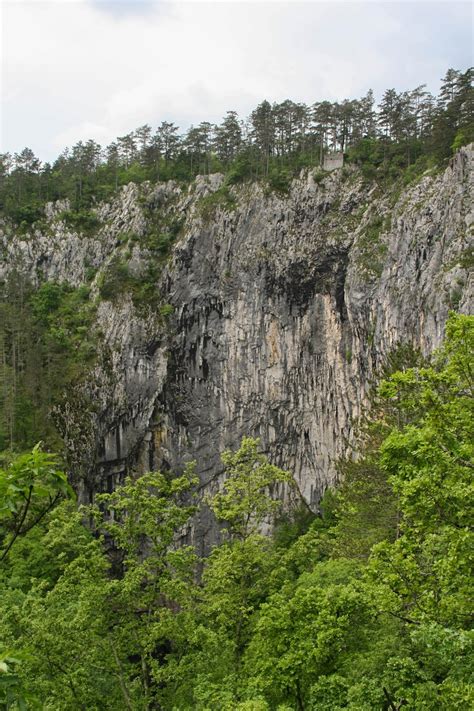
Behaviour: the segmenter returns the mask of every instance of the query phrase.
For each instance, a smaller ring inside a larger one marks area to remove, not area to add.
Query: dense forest
[[[472,68],[464,72],[449,68],[442,82],[439,94],[436,98],[422,85],[408,91],[386,90],[377,107],[371,90],[363,98],[338,102],[322,101],[309,106],[288,100],[271,105],[267,100],[260,103],[245,121],[234,111],[228,111],[221,124],[216,125],[206,122],[193,126],[183,135],[174,123],[165,121],[154,131],[149,125],[144,125],[103,148],[93,140],[78,143],[62,153],[54,163],[42,163],[28,147],[15,155],[5,154],[0,155],[0,210],[26,228],[42,217],[44,202],[67,198],[70,202],[69,221],[79,228],[93,225],[93,216],[88,210],[92,205],[108,197],[120,186],[131,182],[174,180],[186,182],[198,175],[223,171],[229,184],[249,179],[265,179],[275,188],[285,190],[293,174],[303,167],[321,165],[326,151],[343,151],[349,161],[360,165],[367,178],[382,181],[398,179],[402,173],[409,179],[429,168],[443,164],[457,148],[474,140],[474,91],[472,87]]]
[[[153,472],[98,497],[94,506],[78,509],[56,457],[38,447],[4,462],[0,474],[0,707],[6,709],[222,709],[246,711],[401,709],[463,711],[474,705],[472,609],[473,395],[472,352],[474,344],[474,318],[451,314],[443,347],[429,362],[405,351],[406,366],[385,376],[373,394],[371,406],[359,427],[356,456],[340,462],[341,485],[337,491],[327,491],[317,517],[302,504],[284,515],[268,492],[281,481],[292,489],[291,475],[269,464],[255,440],[244,439],[238,452],[224,452],[225,486],[219,493],[199,501],[195,495],[196,480],[192,465],[178,477]],[[185,545],[189,520],[198,506],[208,506],[223,527],[222,539],[207,558],[199,559],[192,545]],[[273,536],[260,534],[262,524],[274,520]]]

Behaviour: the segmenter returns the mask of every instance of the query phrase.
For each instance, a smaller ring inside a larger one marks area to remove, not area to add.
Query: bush
[[[248,153],[243,153],[236,158],[230,165],[227,171],[225,181],[227,185],[233,185],[238,184],[252,177],[252,164],[254,162]]]
[[[117,257],[115,257],[108,266],[106,271],[101,277],[99,283],[99,293],[102,299],[114,302],[118,295],[127,289],[130,284],[131,278],[129,273],[128,266]]]
[[[206,222],[210,222],[218,209],[232,211],[236,208],[236,200],[227,185],[224,185],[214,192],[202,198],[199,204],[199,209],[202,219]]]
[[[174,308],[171,304],[167,303],[161,306],[159,310],[162,317],[166,319],[170,317],[174,312]]]
[[[358,264],[366,274],[379,275],[383,267],[383,258],[387,250],[387,246],[382,242],[380,238],[385,226],[385,219],[381,216],[374,216],[366,226],[364,234],[359,237],[358,242]]]
[[[10,212],[11,218],[18,224],[22,230],[25,230],[44,216],[44,210],[39,204],[29,204],[28,205],[20,206]]]
[[[65,222],[68,227],[88,233],[93,231],[100,225],[100,221],[94,213],[89,210],[83,209],[76,211],[69,210],[61,212],[59,215],[59,219]]]
[[[281,194],[288,194],[290,190],[292,181],[292,174],[287,168],[272,168],[269,173],[268,178],[268,186],[274,191]]]

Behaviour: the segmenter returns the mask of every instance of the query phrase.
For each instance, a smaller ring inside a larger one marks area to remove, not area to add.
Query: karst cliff
[[[324,489],[336,480],[335,460],[347,450],[353,426],[373,381],[391,351],[406,343],[428,355],[442,340],[445,321],[451,308],[466,313],[472,309],[473,165],[474,147],[462,148],[444,172],[426,176],[402,189],[384,189],[363,179],[355,166],[325,173],[305,169],[284,194],[271,191],[259,182],[229,186],[219,174],[201,177],[185,188],[175,183],[129,185],[119,190],[114,199],[93,207],[99,226],[87,233],[70,227],[61,217],[68,205],[49,202],[42,225],[23,235],[5,220],[0,229],[1,278],[20,272],[36,285],[45,280],[75,285],[90,283],[90,298],[96,302],[97,358],[85,377],[75,384],[52,414],[65,444],[72,479],[84,500],[89,500],[96,491],[111,488],[128,472],[164,468],[179,471],[186,461],[195,460],[203,489],[218,483],[221,467],[219,455],[225,448],[236,446],[243,435],[258,436],[271,461],[293,473],[305,501],[315,508]],[[158,259],[148,237],[157,226],[172,226],[173,244],[167,259]],[[156,301],[139,305],[127,285],[147,281]],[[111,295],[102,286],[118,264],[128,280]]]

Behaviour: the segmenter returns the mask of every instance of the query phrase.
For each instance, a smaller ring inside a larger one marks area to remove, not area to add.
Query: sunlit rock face
[[[472,219],[472,152],[464,150],[442,177],[426,177],[395,200],[364,184],[356,173],[335,172],[318,184],[307,174],[294,182],[289,197],[267,196],[257,186],[238,195],[236,209],[217,211],[207,223],[190,215],[185,235],[176,248],[168,274],[168,299],[175,307],[175,334],[170,343],[167,375],[156,401],[164,432],[162,456],[171,467],[179,467],[186,457],[196,458],[204,483],[219,475],[219,451],[228,446],[236,446],[242,434],[258,435],[271,460],[293,473],[306,500],[315,506],[323,490],[336,479],[334,463],[350,441],[352,419],[358,415],[371,381],[387,354],[401,343],[409,343],[427,353],[440,344],[449,308],[468,311],[473,288],[464,264],[469,244],[469,230]]]
[[[440,344],[450,308],[468,313],[472,306],[472,274],[469,270],[473,231],[473,147],[462,149],[442,175],[424,177],[397,196],[365,182],[355,168],[341,168],[323,176],[306,171],[293,181],[289,194],[277,195],[256,184],[224,188],[222,175],[200,178],[186,191],[173,183],[124,187],[115,200],[96,209],[102,226],[91,237],[67,231],[53,205],[47,211],[48,230],[26,237],[16,237],[6,225],[0,238],[5,259],[0,269],[4,274],[14,267],[27,272],[33,280],[51,279],[80,284],[91,267],[97,271],[91,290],[97,294],[101,275],[115,257],[125,260],[134,276],[144,273],[153,255],[142,245],[154,215],[163,215],[183,223],[170,257],[155,285],[172,316],[136,308],[127,293],[98,307],[101,354],[93,372],[56,415],[69,452],[72,475],[84,499],[98,490],[115,486],[126,471],[165,467],[180,471],[185,461],[195,460],[204,490],[218,481],[221,470],[219,455],[224,448],[237,446],[243,435],[258,436],[271,461],[292,472],[306,501],[315,508],[324,489],[336,480],[335,462],[350,444],[352,421],[360,413],[370,385],[390,351],[406,342],[428,354]]]

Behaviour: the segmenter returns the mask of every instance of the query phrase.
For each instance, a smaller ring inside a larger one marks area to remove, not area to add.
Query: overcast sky
[[[184,3],[171,0],[0,0],[2,29],[1,70],[1,151],[18,151],[29,145],[42,160],[53,160],[65,146],[92,137],[103,145],[147,122],[155,128],[162,120],[172,120],[184,128],[204,120],[219,121],[227,109],[234,109],[244,116],[265,98],[272,102],[287,99],[308,102],[360,97],[372,87],[378,99],[386,88],[408,89],[424,83],[435,93],[448,66],[463,69],[473,64],[473,19],[471,2],[409,2],[316,2],[222,1]]]

